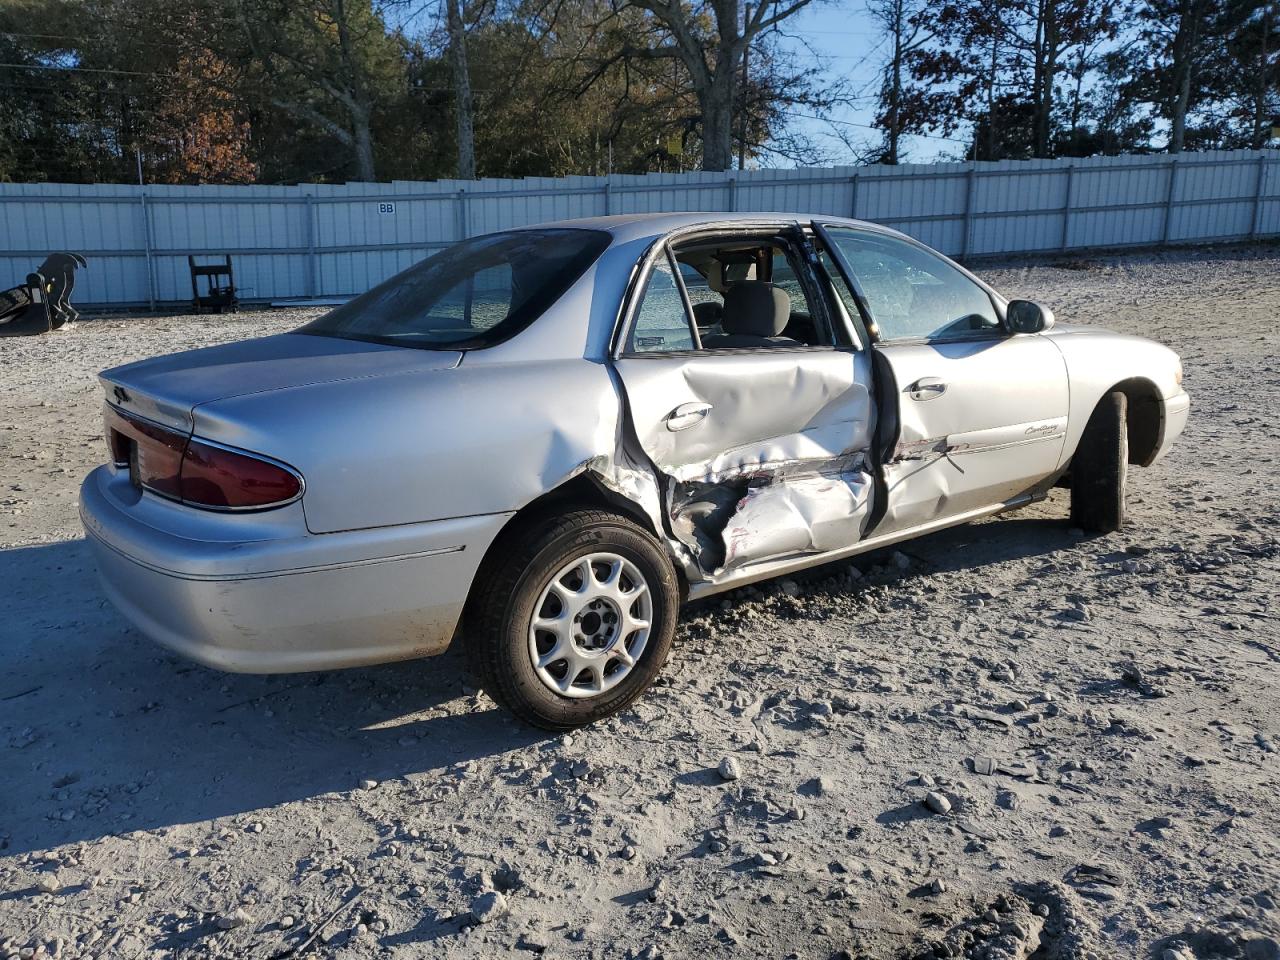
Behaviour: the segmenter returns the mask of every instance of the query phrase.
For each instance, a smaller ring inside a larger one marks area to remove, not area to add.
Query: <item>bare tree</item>
[[[877,121],[884,129],[885,146],[879,162],[894,164],[900,163],[900,140],[908,125],[904,103],[904,91],[909,60],[914,53],[924,48],[933,36],[923,15],[925,5],[923,0],[869,0],[867,9],[891,43],[891,48],[886,65],[880,93],[880,109]]]
[[[1210,22],[1217,0],[1144,0],[1139,12],[1142,25],[1139,32],[1142,47],[1148,59],[1145,72],[1134,79],[1135,84],[1147,88],[1150,101],[1156,104],[1169,123],[1168,152],[1179,154],[1185,147],[1188,117],[1210,93],[1205,86],[1206,68],[1210,66],[1214,38]]]
[[[1057,85],[1064,72],[1063,64],[1073,53],[1100,41],[1114,39],[1120,26],[1111,0],[1011,0],[1007,8],[1012,15],[1009,21],[1013,28],[1006,33],[1005,41],[1030,71],[1031,145],[1034,157],[1049,157],[1053,155],[1054,109],[1058,99]]]
[[[741,80],[743,55],[753,38],[808,6],[813,0],[763,0],[744,18],[741,0],[695,0],[691,4],[677,0],[630,0],[631,5],[652,15],[665,37],[648,46],[632,45],[627,52],[636,57],[678,59],[687,72],[700,108],[704,171],[730,170],[733,160],[733,112]]]

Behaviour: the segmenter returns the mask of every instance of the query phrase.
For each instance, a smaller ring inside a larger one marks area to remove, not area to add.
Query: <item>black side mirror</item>
[[[1006,319],[1010,332],[1027,334],[1044,332],[1053,327],[1055,319],[1053,312],[1048,308],[1029,300],[1013,300],[1007,305]]]

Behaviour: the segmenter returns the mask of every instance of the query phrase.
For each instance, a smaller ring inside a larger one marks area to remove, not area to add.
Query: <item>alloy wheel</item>
[[[528,652],[539,681],[556,693],[570,698],[588,698],[607,692],[629,675],[643,653],[649,639],[652,614],[652,599],[647,582],[635,564],[618,554],[600,552],[577,558],[560,569],[549,581],[539,596],[528,634]]]

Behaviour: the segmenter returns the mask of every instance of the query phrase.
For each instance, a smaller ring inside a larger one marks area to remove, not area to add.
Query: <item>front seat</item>
[[[710,348],[800,346],[800,342],[780,335],[790,320],[791,300],[786,292],[765,281],[749,280],[736,283],[730,287],[725,295],[721,325],[724,333],[703,338],[703,347]]]

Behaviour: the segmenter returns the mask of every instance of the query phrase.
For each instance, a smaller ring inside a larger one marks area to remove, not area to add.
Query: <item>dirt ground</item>
[[[134,633],[101,596],[77,520],[77,484],[105,456],[95,371],[130,359],[294,327],[300,313],[92,320],[51,336],[0,338],[0,957],[437,957],[681,958],[690,957],[1277,958],[1280,946],[1280,657],[1276,398],[1280,385],[1280,247],[1101,257],[981,269],[1002,290],[1051,304],[1060,317],[1153,336],[1181,352],[1194,408],[1187,432],[1167,460],[1132,477],[1130,525],[1120,534],[1093,538],[1069,529],[1062,493],[1035,507],[688,610],[663,681],[627,714],[570,736],[551,737],[520,725],[467,685],[458,657],[319,675],[256,677],[218,674],[172,656]],[[948,801],[945,814],[923,803],[931,791]],[[737,761],[739,779],[717,772],[726,757]]]

